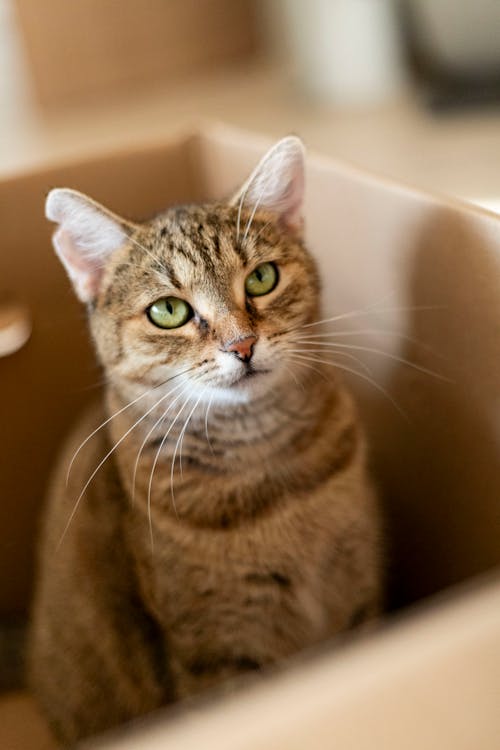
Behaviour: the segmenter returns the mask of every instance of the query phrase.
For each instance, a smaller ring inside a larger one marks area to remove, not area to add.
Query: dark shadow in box
[[[425,344],[423,348],[408,342],[401,348],[401,356],[448,377],[448,383],[400,365],[393,372],[389,389],[395,400],[402,405],[409,418],[407,423],[393,414],[384,420],[384,450],[376,450],[376,468],[384,483],[389,537],[390,607],[402,606],[490,569],[500,562],[500,462],[498,452],[500,385],[497,374],[500,357],[500,339],[498,328],[498,298],[491,280],[498,277],[500,265],[493,252],[465,215],[444,206],[437,209],[421,228],[416,240],[409,276],[408,305],[419,309],[438,301],[435,310],[416,310],[410,314],[409,337]]]

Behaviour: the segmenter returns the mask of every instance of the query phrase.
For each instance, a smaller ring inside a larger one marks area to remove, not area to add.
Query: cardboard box
[[[93,97],[109,97],[132,88],[146,88],[152,84],[174,82],[189,74],[199,74],[221,63],[229,64],[249,58],[257,50],[257,25],[255,5],[251,0],[154,0],[106,0],[80,0],[70,3],[63,0],[15,0],[19,25],[23,36],[36,95],[41,104],[52,106],[69,102],[78,103]]]
[[[306,211],[308,240],[322,270],[325,318],[339,315],[338,330],[360,330],[359,345],[375,351],[359,352],[371,375],[345,374],[358,399],[369,432],[374,470],[382,489],[387,521],[390,615],[379,631],[343,647],[336,644],[238,696],[174,718],[161,717],[132,734],[119,735],[111,747],[228,748],[357,748],[498,748],[500,737],[500,580],[493,570],[500,562],[500,222],[497,216],[467,205],[415,191],[328,159],[309,157]],[[141,218],[175,202],[215,198],[230,192],[247,174],[269,142],[222,126],[208,126],[172,142],[95,158],[11,179],[0,184],[1,239],[0,276],[2,290],[29,309],[34,332],[20,351],[0,359],[2,447],[0,522],[4,542],[0,547],[0,613],[5,617],[23,613],[30,595],[35,529],[48,470],[63,436],[83,403],[96,396],[100,373],[88,343],[84,315],[50,246],[51,228],[43,217],[44,196],[51,186],[70,186],[88,193],[120,214]],[[39,748],[50,741],[27,697],[14,696],[0,703],[0,747]]]

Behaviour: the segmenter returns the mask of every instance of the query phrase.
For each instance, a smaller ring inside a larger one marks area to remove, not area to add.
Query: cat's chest
[[[223,633],[226,640],[231,632],[236,639],[269,639],[270,623],[275,623],[278,629],[283,626],[290,638],[280,639],[286,652],[293,652],[301,643],[314,641],[327,633],[329,604],[325,592],[328,564],[331,560],[335,543],[333,532],[314,523],[307,523],[300,513],[286,511],[259,523],[225,531],[195,530],[171,523],[160,524],[155,531],[154,548],[146,575],[148,594],[157,613],[171,633],[188,633],[198,628],[201,621],[212,639]]]

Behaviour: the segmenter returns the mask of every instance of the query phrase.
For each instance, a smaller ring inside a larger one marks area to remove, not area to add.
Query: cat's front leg
[[[158,633],[156,624],[144,608],[136,585],[134,568],[123,539],[123,496],[112,463],[108,462],[89,489],[79,509],[64,533],[64,527],[81,483],[78,473],[66,488],[65,483],[67,460],[63,460],[51,491],[46,522],[48,531],[41,546],[39,577],[34,604],[29,665],[31,685],[58,738],[66,745],[150,711],[169,701],[171,689],[163,636]],[[98,444],[80,471],[86,476],[105,446]],[[90,427],[87,423],[82,432],[87,435]]]

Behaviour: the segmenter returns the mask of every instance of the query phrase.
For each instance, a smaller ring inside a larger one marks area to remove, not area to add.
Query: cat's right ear
[[[71,280],[80,300],[87,303],[92,301],[97,295],[105,264],[112,252],[125,244],[129,235],[135,229],[134,225],[115,215],[90,198],[74,190],[57,188],[52,190],[47,196],[45,208],[46,218],[60,225],[53,236],[53,245]]]
[[[276,214],[283,227],[297,233],[302,232],[303,218],[303,211],[305,159],[305,150],[302,142],[297,136],[287,136],[274,144],[264,156],[245,183],[230,201],[230,205],[237,205],[240,209],[245,205],[254,211],[258,208],[271,211]]]

